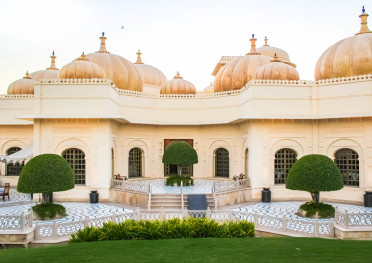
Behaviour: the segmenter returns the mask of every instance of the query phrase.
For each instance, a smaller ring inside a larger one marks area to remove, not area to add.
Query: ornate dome
[[[143,79],[143,83],[146,84],[160,86],[164,84],[167,80],[166,76],[158,69],[150,65],[144,64],[141,59],[141,54],[142,54],[139,49],[137,55],[137,60],[134,64],[141,74]]]
[[[234,59],[219,70],[214,83],[214,91],[217,92],[235,90],[241,89],[244,86],[252,79],[254,78],[257,70],[260,66],[270,63],[269,57],[262,55],[257,52],[255,43],[257,39],[256,40],[252,34],[251,43],[251,48],[250,52],[243,57]]]
[[[318,60],[315,70],[315,80],[343,77],[367,74],[372,74],[372,35],[367,25],[367,20],[368,14],[364,13],[365,11],[363,6],[363,13],[359,16],[361,19],[361,27],[359,33],[336,43],[325,51]]]
[[[204,88],[203,92],[206,93],[214,93],[214,87],[212,82],[210,85],[205,88]]]
[[[268,64],[262,66],[257,70],[255,79],[274,80],[299,80],[299,75],[296,69],[293,67],[285,63],[281,62],[275,54],[273,60]]]
[[[28,71],[27,70],[26,76],[22,79],[17,80],[12,83],[9,85],[7,93],[10,95],[13,94],[34,94],[34,85],[38,82],[30,78]]]
[[[62,79],[81,79],[94,78],[105,79],[106,75],[103,69],[98,65],[86,59],[86,57],[83,52],[83,54],[79,58],[64,66],[62,68],[60,71],[59,76]]]
[[[287,52],[279,48],[275,47],[273,47],[267,44],[268,39],[265,35],[265,40],[264,38],[265,43],[263,46],[257,49],[257,52],[261,53],[263,55],[268,56],[274,58],[275,54],[277,55],[279,61],[286,62],[290,63],[290,61],[289,56]]]
[[[39,81],[43,79],[58,79],[59,77],[59,70],[56,66],[55,61],[56,57],[54,51],[52,53],[51,59],[51,63],[50,67],[45,70],[41,70],[34,72],[30,74],[30,77],[36,81]]]
[[[106,49],[105,44],[105,40],[107,39],[102,32],[100,50],[95,53],[93,53],[86,55],[86,58],[102,67],[106,74],[107,78],[111,80],[119,89],[138,91],[142,92],[143,86],[143,82],[141,74],[134,64],[120,56],[109,53]]]
[[[168,81],[162,85],[160,93],[163,94],[196,94],[196,89],[194,85],[190,82],[186,80],[184,80],[180,75],[178,71],[177,73],[173,79]]]

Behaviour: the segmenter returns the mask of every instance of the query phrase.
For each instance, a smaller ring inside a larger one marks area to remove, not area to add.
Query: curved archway
[[[217,148],[219,149],[216,149],[214,156],[215,155],[214,161],[215,165],[214,164],[215,170],[215,177],[224,177],[229,178],[229,170],[230,172],[229,163],[229,151],[224,148]]]
[[[138,177],[142,177],[143,169],[143,151],[141,148],[135,147],[136,148],[132,148],[129,152],[128,159],[128,176],[129,178]]]
[[[64,150],[62,153],[62,157],[65,158],[70,165],[74,172],[75,176],[75,184],[85,185],[86,181],[86,170],[85,157],[85,153],[81,150],[77,148],[71,148]]]
[[[24,167],[24,162],[20,163],[16,162],[18,163],[11,164],[13,163],[7,163],[6,166],[6,176],[19,176],[23,167]],[[17,152],[21,150],[21,148],[19,147],[11,147],[6,150],[6,155],[10,155]]]
[[[344,184],[344,185],[351,186],[359,186],[359,156],[357,152],[349,148],[343,148],[336,151],[334,161],[340,170],[341,173],[343,178]]]
[[[288,173],[293,164],[297,161],[297,154],[293,149],[287,148],[282,148],[275,153],[274,170],[275,185],[276,184],[285,184],[287,179]]]

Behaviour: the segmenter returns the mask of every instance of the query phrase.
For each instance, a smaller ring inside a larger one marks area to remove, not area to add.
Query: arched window
[[[141,149],[139,148],[133,148],[129,151],[128,164],[128,177],[142,177],[142,161],[143,153]]]
[[[24,162],[20,163],[16,163],[14,164],[12,163],[8,163],[6,166],[6,175],[9,176],[19,176],[23,167],[24,167]],[[17,152],[21,150],[21,148],[19,147],[10,147],[6,152],[7,155],[10,155]]]
[[[359,158],[358,153],[351,149],[348,149],[344,148],[339,150],[335,153],[335,162],[339,169],[343,177],[344,185],[353,186],[359,186]]]
[[[297,155],[295,151],[291,149],[287,148],[283,148],[283,149],[278,150],[275,154],[274,175],[275,173],[275,184],[285,184],[287,179],[288,173],[293,164],[295,163],[297,159]]]
[[[83,151],[79,149],[75,148],[71,148],[66,150],[62,153],[62,157],[66,159],[75,173],[75,184],[85,184],[86,180],[85,171],[86,166],[85,163],[85,155]]]
[[[215,176],[218,177],[229,177],[229,151],[224,148],[218,148],[215,152]]]

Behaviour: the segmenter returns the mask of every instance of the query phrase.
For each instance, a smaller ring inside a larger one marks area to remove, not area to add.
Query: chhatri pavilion
[[[286,51],[269,45],[267,37],[259,48],[255,35],[250,40],[250,49],[239,57],[223,56],[213,70],[214,82],[199,93],[193,84],[182,77],[182,72],[175,74],[174,78],[168,80],[161,70],[151,65],[145,64],[146,60],[138,50],[138,59],[133,63],[119,55],[110,53],[106,45],[106,36],[101,34],[99,51],[80,56],[70,63],[58,69],[54,52],[51,57],[51,65],[46,69],[31,73],[9,85],[7,95],[0,95],[0,156],[5,160],[0,167],[0,183],[8,182],[15,187],[23,165],[33,156],[46,153],[53,153],[63,156],[71,165],[75,173],[75,189],[55,193],[54,199],[64,201],[79,201],[88,200],[90,190],[98,190],[101,200],[115,200],[111,186],[113,175],[119,174],[131,180],[163,178],[177,171],[175,166],[162,164],[162,156],[167,146],[177,140],[184,140],[196,150],[199,163],[183,167],[183,173],[199,178],[231,180],[242,173],[249,182],[248,200],[260,200],[262,188],[271,188],[272,200],[296,200],[309,198],[308,193],[286,189],[285,184],[289,169],[295,161],[307,154],[323,154],[333,159],[340,169],[346,186],[341,191],[322,193],[324,200],[362,203],[364,192],[372,190],[372,34],[367,25],[367,15],[363,10],[359,32],[330,46],[319,58],[315,68],[315,80],[301,80],[295,65]]]

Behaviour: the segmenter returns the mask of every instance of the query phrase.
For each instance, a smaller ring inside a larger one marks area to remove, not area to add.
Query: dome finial
[[[281,62],[278,58],[277,53],[274,53],[273,61],[272,59],[270,62]]]
[[[182,79],[184,78],[180,76],[179,71],[177,71],[177,73],[174,78],[175,79]]]
[[[261,54],[257,52],[256,48],[256,44],[255,44],[257,40],[258,39],[256,39],[254,34],[252,34],[252,38],[250,40],[251,44],[251,48],[249,52],[250,53],[245,54],[248,55],[259,55]]]
[[[86,57],[85,53],[83,52],[81,56],[81,57],[78,58],[78,60],[87,60]]]
[[[144,64],[141,59],[141,54],[142,54],[139,49],[137,53],[136,52],[137,56],[137,61],[133,64]]]
[[[268,46],[267,42],[268,40],[267,36],[265,36],[264,42],[265,42],[264,46]]]
[[[365,14],[365,10],[364,5],[362,9],[362,13],[359,17],[361,18],[361,27],[359,33],[356,34],[371,33],[371,31],[369,29],[367,25],[367,17],[369,16],[366,12]]]
[[[105,41],[107,38],[106,39],[105,34],[106,33],[102,32],[102,36],[100,37],[101,41],[100,48],[98,52],[96,53],[110,53],[106,50]]]
[[[24,78],[25,79],[31,79],[29,75],[28,69]]]
[[[46,69],[48,70],[58,70],[57,66],[56,68],[55,60],[56,58],[54,50],[52,52],[52,56],[50,56],[51,60],[51,64],[49,68]]]

